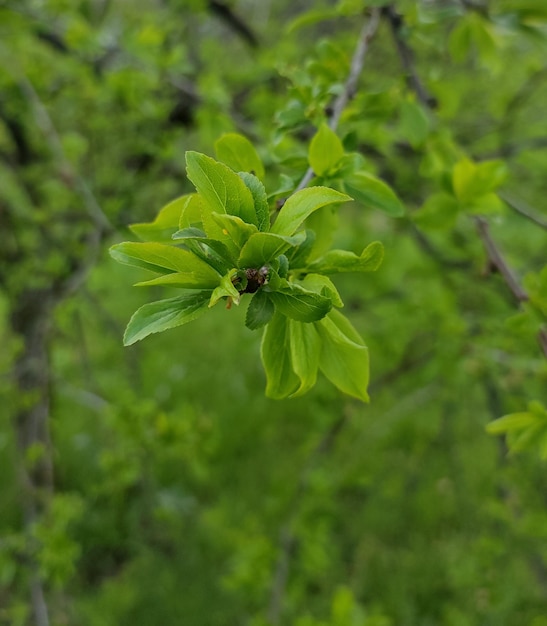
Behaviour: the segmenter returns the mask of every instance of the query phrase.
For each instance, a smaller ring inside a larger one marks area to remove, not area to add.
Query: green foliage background
[[[398,35],[414,50],[411,70],[403,68],[386,11],[371,43],[356,95],[342,117],[338,133],[347,150],[361,153],[369,169],[392,185],[408,209],[401,220],[354,203],[340,209],[337,244],[359,253],[369,241],[382,240],[386,257],[378,273],[343,277],[337,282],[349,317],[369,345],[371,359],[370,405],[347,399],[322,379],[306,397],[275,402],[264,398],[258,334],[244,328],[244,309],[217,307],[199,321],[123,349],[122,332],[131,312],[152,298],[130,284],[139,277],[107,256],[108,246],[129,237],[127,224],[152,220],[160,206],[193,188],[185,177],[184,152],[192,149],[212,155],[214,141],[225,131],[248,135],[263,157],[272,189],[283,172],[297,182],[306,171],[308,146],[332,99],[342,88],[365,15],[362,2],[340,2],[160,0],[3,0],[0,4],[0,429],[0,625],[35,624],[29,588],[38,579],[45,592],[51,623],[101,626],[137,624],[347,626],[545,626],[547,622],[547,480],[541,459],[543,426],[532,433],[532,448],[510,457],[504,441],[486,434],[486,424],[504,415],[522,412],[530,401],[546,402],[547,362],[536,338],[547,314],[546,231],[493,194],[527,205],[545,223],[547,11],[542,0],[396,2],[392,9],[404,16]],[[491,235],[531,299],[517,303],[499,273],[492,272],[473,215],[486,213]],[[455,190],[455,164],[500,158],[508,176],[487,175],[468,196]],[[49,435],[17,446],[22,424],[33,407],[46,407]],[[53,480],[26,494],[21,474],[53,465]],[[437,104],[432,110],[422,103],[406,79],[415,71]],[[34,500],[38,513],[28,518],[24,503]],[[33,385],[20,372],[35,365]],[[154,287],[158,299],[169,291]]]

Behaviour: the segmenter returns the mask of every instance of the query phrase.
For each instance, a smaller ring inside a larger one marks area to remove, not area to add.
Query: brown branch
[[[508,204],[514,211],[525,217],[532,222],[544,229],[547,229],[547,220],[535,214],[535,212],[528,207],[523,201],[517,200],[512,196],[503,192],[498,194],[504,202]]]
[[[413,51],[402,36],[401,31],[404,19],[397,13],[391,4],[383,10],[391,25],[396,46],[403,65],[409,77],[409,86],[414,92],[421,103],[430,110],[434,108],[436,103],[427,93],[415,68]],[[490,265],[498,271],[509,289],[519,304],[525,302],[530,298],[507,263],[502,253],[493,239],[490,232],[487,220],[479,216],[474,217],[477,230],[487,254]],[[520,106],[546,72],[547,68],[542,68],[530,80],[513,98],[508,106],[508,110],[512,110]],[[542,227],[547,227],[546,223],[513,199],[504,195],[500,196],[516,211]],[[547,328],[541,327],[538,334],[538,341],[545,356],[547,357]],[[418,242],[431,256],[435,257],[435,251],[430,249],[426,240],[418,238]],[[481,6],[464,1],[466,8],[473,10],[479,10]]]
[[[509,289],[518,302],[524,302],[529,299],[528,295],[520,284],[505,260],[501,252],[492,238],[490,233],[488,221],[482,217],[476,216],[474,219],[480,237],[488,257],[489,263],[500,273]]]
[[[369,20],[365,22],[360,33],[357,45],[352,58],[349,74],[343,87],[342,91],[333,103],[330,115],[328,117],[328,125],[335,132],[337,128],[343,111],[355,95],[360,74],[362,73],[366,56],[369,48],[370,43],[377,31],[380,20],[380,9],[374,8],[371,13]],[[305,174],[295,190],[296,191],[302,190],[308,185],[315,175],[311,166]]]
[[[257,48],[259,44],[257,36],[244,20],[238,15],[226,4],[217,0],[209,0],[208,6],[210,11],[220,18],[250,46],[253,48]]]
[[[373,9],[368,22],[363,25],[354,54],[351,61],[350,72],[341,92],[334,103],[328,126],[333,130],[337,129],[341,116],[344,110],[356,94],[358,81],[363,69],[370,42],[376,33],[380,20],[380,11],[377,9]]]
[[[382,9],[382,13],[389,23],[399,57],[405,72],[408,86],[416,95],[420,103],[428,109],[435,109],[438,105],[436,98],[428,92],[415,68],[415,61],[414,52],[408,44],[404,35],[404,29],[405,23],[402,15],[397,12],[393,5],[388,5]]]

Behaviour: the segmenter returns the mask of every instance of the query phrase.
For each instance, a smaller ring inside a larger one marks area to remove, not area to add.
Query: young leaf
[[[149,335],[182,325],[195,319],[204,313],[207,309],[207,302],[210,297],[211,291],[202,291],[184,296],[162,300],[146,304],[136,311],[129,322],[124,335],[124,345],[128,346],[144,338]]]
[[[302,395],[308,391],[315,385],[319,366],[319,362],[321,343],[320,338],[313,324],[304,323],[290,319],[289,324],[290,344],[292,364],[293,370],[300,380],[300,387],[293,393],[291,397]]]
[[[320,274],[310,273],[305,276],[301,283],[304,288],[326,296],[331,300],[334,306],[340,308],[344,306],[338,291],[332,281],[326,276]]]
[[[149,280],[137,282],[134,286],[143,287],[159,286],[160,285],[170,287],[188,289],[211,289],[220,283],[220,275],[217,275],[216,282],[210,280],[204,281],[200,276],[193,272],[177,272],[175,273],[165,274]]]
[[[293,247],[300,245],[305,238],[304,233],[299,233],[292,237],[286,237],[270,233],[259,232],[254,234],[250,237],[242,248],[238,262],[238,266],[242,268],[249,267],[258,268],[271,261],[278,256]]]
[[[223,162],[236,172],[248,172],[255,175],[260,179],[264,179],[264,167],[260,158],[252,143],[245,136],[235,133],[226,133],[215,142],[215,153],[218,160]]]
[[[268,231],[270,227],[270,211],[266,191],[263,184],[261,182],[257,177],[245,172],[240,172],[238,174],[253,196],[257,218],[257,224],[260,231]]]
[[[244,221],[251,224],[258,224],[252,195],[239,176],[228,167],[205,155],[190,150],[186,155],[187,175],[205,201],[213,212],[238,216]]]
[[[455,196],[462,202],[471,202],[479,196],[484,196],[495,190],[503,182],[507,175],[507,167],[503,161],[497,160],[486,161],[478,164],[473,162],[468,159],[463,159],[454,166],[452,179]]]
[[[144,243],[124,242],[111,247],[110,252],[111,256],[118,261],[125,264],[150,270],[162,274],[177,273],[191,275],[196,282],[195,286],[203,288],[214,287],[218,284],[219,276],[218,272],[207,263],[188,250],[184,250],[180,248],[159,243],[148,242]]]
[[[328,297],[309,291],[298,285],[293,283],[289,283],[278,291],[270,291],[270,298],[278,310],[284,315],[292,319],[303,322],[313,322],[321,319],[332,309],[332,301]]]
[[[250,330],[255,330],[262,327],[266,324],[269,323],[274,313],[275,308],[270,298],[268,293],[261,289],[259,289],[253,296],[248,306],[245,323]]]
[[[373,175],[362,172],[350,175],[344,182],[346,189],[354,196],[355,200],[360,201],[368,207],[378,209],[383,211],[392,217],[401,217],[404,213],[404,208],[394,191],[385,183]]]
[[[186,200],[182,208],[179,219],[179,229],[184,229],[196,224],[201,225],[202,219],[202,211],[203,199],[199,194],[194,193],[187,196],[185,196]]]
[[[330,129],[326,123],[323,123],[312,139],[309,148],[308,159],[311,167],[317,176],[322,176],[330,170],[335,168],[344,155],[344,149],[341,141],[334,131]]]
[[[129,226],[130,230],[143,241],[169,242],[173,233],[178,230],[180,217],[190,195],[186,195],[174,200],[161,209],[153,222],[147,223],[139,223]]]
[[[288,251],[287,258],[290,262],[291,268],[297,268],[304,267],[314,247],[316,236],[313,230],[306,229],[304,232],[305,234],[305,239],[295,250]]]
[[[222,277],[219,286],[216,287],[211,295],[209,303],[209,307],[213,306],[223,297],[231,297],[233,301],[236,305],[239,304],[241,294],[237,290],[233,283],[233,279],[237,273],[237,269],[233,268],[227,274]]]
[[[305,227],[315,233],[315,241],[313,246],[310,251],[309,258],[314,259],[322,255],[331,247],[334,235],[337,229],[339,220],[339,212],[336,206],[328,205],[321,208],[308,217],[305,223]]]
[[[296,185],[295,181],[290,177],[285,174],[280,174],[280,182],[278,188],[268,195],[268,199],[270,200],[278,196],[288,196],[295,189]]]
[[[286,398],[296,391],[300,385],[299,379],[293,370],[291,359],[290,336],[288,318],[276,311],[264,332],[261,345],[261,357],[267,378],[266,391],[267,396],[274,399]]]
[[[430,121],[422,106],[416,102],[410,101],[405,101],[401,104],[400,113],[400,129],[401,135],[409,141],[410,145],[415,148],[423,144],[429,133],[430,129]]]
[[[250,237],[254,234],[258,232],[257,227],[244,221],[238,217],[231,215],[212,213],[213,220],[220,226],[222,230],[231,240],[239,252]]]
[[[281,209],[271,229],[271,232],[281,235],[289,236],[294,234],[306,218],[318,209],[328,204],[350,201],[352,198],[347,195],[326,187],[319,186],[301,190],[290,196]]]
[[[332,274],[346,272],[355,272],[376,271],[381,264],[384,254],[384,250],[383,245],[379,242],[372,242],[363,251],[360,256],[345,250],[331,250],[320,259],[310,264],[307,269],[322,274]]]
[[[454,225],[461,207],[459,202],[453,196],[446,193],[436,193],[431,195],[420,209],[413,214],[413,218],[418,225],[423,228],[438,229],[451,229]]]
[[[221,241],[206,237],[204,233],[198,229],[191,228],[187,228],[177,232],[173,236],[173,240],[178,241],[200,258],[210,265],[222,275],[231,267],[235,265],[237,258],[231,251],[226,244]]]
[[[322,341],[319,365],[320,369],[331,382],[343,392],[360,399],[365,402],[369,401],[367,390],[369,378],[369,363],[368,350],[360,336],[347,319],[338,310],[333,310],[325,318],[314,325]]]

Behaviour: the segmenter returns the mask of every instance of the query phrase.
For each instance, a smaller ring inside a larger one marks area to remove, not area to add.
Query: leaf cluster
[[[251,330],[264,328],[261,355],[267,378],[266,394],[274,399],[302,395],[314,386],[319,370],[341,390],[364,401],[368,400],[369,359],[367,347],[353,326],[338,310],[344,304],[329,276],[337,273],[375,271],[382,261],[384,247],[378,242],[370,243],[360,255],[344,250],[330,250],[319,256],[312,256],[316,233],[306,222],[316,211],[352,200],[346,193],[321,185],[299,190],[288,197],[279,210],[272,212],[263,182],[264,167],[253,145],[243,136],[233,133],[223,136],[216,144],[216,160],[197,152],[186,152],[187,175],[197,191],[172,202],[162,209],[153,223],[133,225],[133,232],[145,241],[120,243],[111,248],[111,254],[117,261],[154,272],[155,277],[137,284],[141,286],[163,285],[180,289],[182,295],[146,304],[136,311],[125,330],[124,343],[130,345],[148,336],[195,320],[222,300],[228,309],[250,295],[245,324]],[[320,158],[336,135],[326,127],[321,127],[310,147],[310,162],[319,175],[324,174],[344,157],[343,146],[335,144],[327,159]],[[386,184],[374,180],[373,187],[381,186],[380,197],[388,195]]]

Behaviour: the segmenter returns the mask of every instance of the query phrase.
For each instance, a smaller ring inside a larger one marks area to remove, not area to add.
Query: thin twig
[[[46,139],[53,155],[57,160],[65,176],[69,181],[73,181],[82,199],[86,210],[94,227],[87,237],[87,254],[79,261],[66,279],[59,281],[55,289],[57,298],[61,299],[73,293],[82,285],[100,253],[100,247],[105,236],[113,230],[111,223],[99,204],[85,179],[77,172],[68,159],[65,154],[59,134],[50,115],[31,82],[27,77],[23,76],[20,80],[21,90],[33,107],[36,120]]]
[[[404,22],[403,18],[396,10],[392,4],[383,8],[382,12],[389,22],[399,57],[405,72],[408,86],[416,95],[420,103],[428,109],[435,109],[437,106],[437,101],[435,97],[430,94],[425,87],[415,67],[415,61],[413,49],[408,45],[403,33],[404,27]]]
[[[46,107],[28,78],[24,75],[20,80],[20,87],[22,92],[31,104],[35,112],[36,121],[44,135],[52,152],[62,167],[64,172],[70,180],[74,181],[84,202],[85,207],[94,224],[98,227],[108,232],[112,231],[112,226],[85,180],[75,170],[66,156],[58,133]]]
[[[503,192],[498,194],[504,202],[508,204],[512,209],[532,222],[544,229],[547,229],[547,220],[539,216],[532,210],[521,200],[517,200],[512,196]]]
[[[392,31],[398,52],[409,79],[409,88],[413,90],[420,102],[431,111],[435,105],[434,100],[427,93],[415,68],[413,51],[401,34],[401,28],[403,24],[403,18],[397,14],[392,5],[384,9],[384,13],[388,18],[392,26]],[[506,261],[501,251],[491,235],[488,222],[485,218],[476,215],[474,219],[477,230],[487,254],[490,265],[498,271],[516,300],[519,304],[527,301],[529,297]],[[512,99],[508,108],[512,109],[518,107],[528,96],[530,91],[535,88],[536,81],[546,72],[547,68],[542,68]],[[536,216],[520,203],[504,194],[500,194],[504,201],[508,203],[513,209],[543,228],[547,227],[547,223]],[[547,357],[547,329],[543,326],[538,333],[538,341],[545,356]],[[466,2],[466,7],[475,10],[479,10],[479,6]],[[430,255],[432,250],[427,250]]]
[[[343,89],[334,103],[332,113],[329,121],[329,125],[332,130],[336,130],[338,126],[341,116],[344,110],[355,95],[359,78],[362,72],[369,45],[377,30],[380,22],[380,10],[376,8],[372,10],[370,18],[364,25],[361,31],[355,51],[351,61],[350,72]]]
[[[491,265],[498,270],[515,298],[519,302],[524,302],[529,299],[528,295],[520,284],[505,260],[501,252],[491,237],[488,221],[482,217],[476,216],[474,219],[478,232],[488,256],[488,259]]]
[[[371,13],[369,20],[363,26],[351,62],[350,71],[342,91],[333,103],[331,112],[328,118],[328,125],[334,132],[337,128],[342,114],[345,108],[355,95],[360,74],[362,72],[369,45],[377,30],[380,22],[380,9],[374,8]],[[303,189],[308,185],[315,175],[311,166],[306,172],[295,191],[299,191]]]

